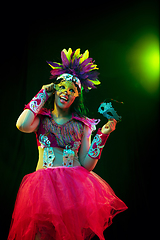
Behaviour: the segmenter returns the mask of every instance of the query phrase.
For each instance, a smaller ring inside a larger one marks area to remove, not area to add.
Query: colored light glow
[[[132,73],[145,89],[151,93],[156,92],[159,86],[159,43],[158,39],[159,38],[154,35],[148,35],[138,40],[132,48],[129,53],[129,58],[130,68]]]

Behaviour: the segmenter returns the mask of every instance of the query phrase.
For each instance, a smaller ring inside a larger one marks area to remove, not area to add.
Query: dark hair
[[[71,106],[70,111],[71,109],[71,113],[76,113],[80,116],[83,117],[87,115],[88,111],[88,110],[84,105],[84,100],[82,90],[81,91],[78,97],[77,96]],[[50,109],[52,111],[54,106],[54,102],[55,96],[54,93],[47,101],[44,106],[44,108]]]
[[[82,90],[81,91],[81,92],[78,97],[76,97],[72,105],[71,106],[71,112],[75,112],[76,113],[80,116],[83,117],[81,116],[85,116],[87,115],[89,110],[84,106],[84,100]]]

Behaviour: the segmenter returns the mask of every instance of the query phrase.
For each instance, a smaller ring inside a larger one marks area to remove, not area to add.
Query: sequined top
[[[46,109],[39,111],[40,123],[39,127],[36,133],[37,143],[40,152],[38,164],[36,170],[43,168],[48,168],[56,166],[60,166],[71,167],[75,166],[78,162],[79,165],[78,156],[78,151],[81,144],[81,141],[84,134],[84,125],[87,125],[91,130],[91,131],[95,130],[95,126],[100,120],[90,119],[86,117],[81,117],[76,114],[72,113],[72,118],[64,124],[57,124],[54,120],[50,111]],[[62,158],[56,158],[57,153],[57,149],[60,149],[60,156],[62,153]],[[43,161],[43,166],[41,165]]]
[[[100,121],[98,120],[80,117],[76,114],[72,114],[72,119],[65,123],[61,125],[62,124],[57,124],[52,117],[51,114],[46,114],[44,115],[40,115],[40,123],[38,131],[36,132],[37,144],[38,146],[45,147],[53,147],[64,148],[67,146],[77,152],[81,144],[81,140],[83,136],[84,132],[84,125],[90,126],[91,130],[95,130],[95,125]]]

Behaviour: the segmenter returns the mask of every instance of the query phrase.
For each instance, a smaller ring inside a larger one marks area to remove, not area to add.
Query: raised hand
[[[44,85],[43,84],[42,89],[45,89],[49,97],[53,95],[51,94],[53,94],[55,90],[54,85],[54,83],[49,83],[51,84]]]
[[[101,131],[103,132],[101,133],[108,134],[109,134],[115,130],[116,128],[117,121],[115,119],[111,119],[103,126]]]

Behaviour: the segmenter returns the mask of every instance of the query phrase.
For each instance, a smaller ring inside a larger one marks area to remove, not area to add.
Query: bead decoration
[[[39,137],[39,141],[41,144],[42,149],[43,148],[46,147],[50,147],[51,143],[47,136],[42,134],[40,134]]]
[[[53,147],[46,147],[44,148],[43,159],[43,167],[45,168],[49,168],[54,166],[53,163],[55,159],[54,150],[53,152]]]
[[[67,148],[69,147],[67,145],[66,147],[63,151],[63,161],[62,165],[66,167],[73,167],[73,162],[75,154],[73,150]]]

